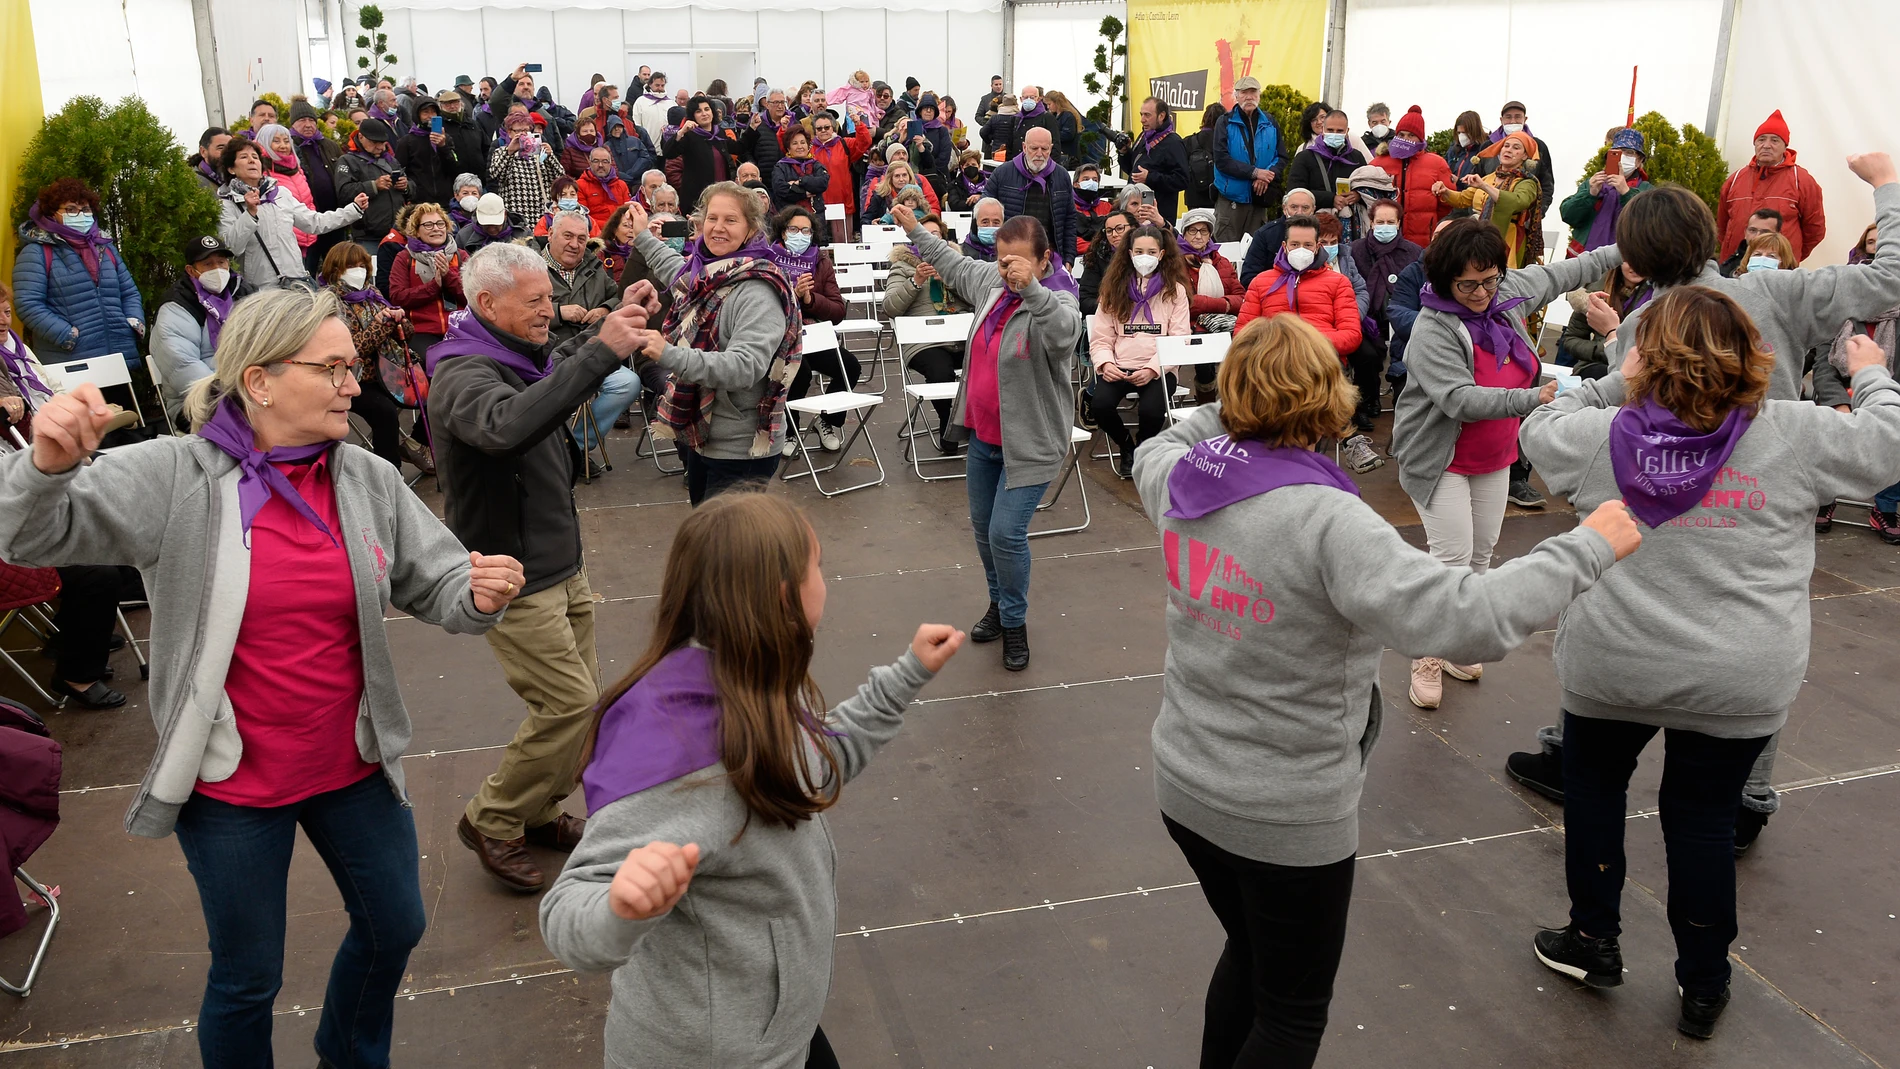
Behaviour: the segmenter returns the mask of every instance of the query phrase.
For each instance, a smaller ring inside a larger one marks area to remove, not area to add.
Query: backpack
[[[1213,129],[1198,132],[1187,140],[1189,180],[1186,194],[1190,202],[1212,203],[1215,197],[1214,180],[1214,155],[1212,145]]]

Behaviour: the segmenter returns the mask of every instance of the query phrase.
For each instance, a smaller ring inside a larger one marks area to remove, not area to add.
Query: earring
[[[271,406],[272,402],[270,398],[266,397],[260,401],[261,406],[267,408]]]

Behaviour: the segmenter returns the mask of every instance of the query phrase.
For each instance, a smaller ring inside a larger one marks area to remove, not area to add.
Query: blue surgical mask
[[[1324,142],[1327,146],[1336,150],[1344,147],[1346,140],[1346,135],[1341,133],[1326,133],[1324,136]]]
[[[1099,190],[1100,186],[1098,181],[1094,180],[1084,180],[1077,183],[1077,188],[1086,192],[1095,192]]]
[[[1397,238],[1400,228],[1393,224],[1380,224],[1372,227],[1372,236],[1381,243],[1389,243]]]
[[[563,197],[558,202],[558,206],[564,211],[576,211],[580,209],[580,204],[577,198],[573,197]]]
[[[994,245],[996,234],[1000,227],[986,227],[978,226],[975,231],[975,236],[978,243],[987,246]]]
[[[66,226],[83,233],[89,233],[94,227],[94,215],[90,212],[74,212],[61,214],[61,222]]]
[[[1780,266],[1778,257],[1763,255],[1749,256],[1747,267],[1749,271],[1779,270]]]
[[[799,232],[788,232],[785,236],[784,244],[787,250],[795,255],[802,255],[810,248],[813,239],[811,234]]]
[[[664,243],[673,251],[677,253],[683,253],[686,238],[682,237],[672,237],[663,239]]]
[[[1337,261],[1339,248],[1338,244],[1329,244],[1322,247],[1329,261]]]

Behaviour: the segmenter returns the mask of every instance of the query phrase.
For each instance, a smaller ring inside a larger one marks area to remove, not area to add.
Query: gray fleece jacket
[[[178,812],[200,779],[214,783],[233,774],[241,755],[241,742],[223,684],[247,602],[251,553],[239,525],[237,462],[202,437],[166,437],[107,451],[90,464],[54,476],[40,473],[27,450],[0,457],[0,559],[27,566],[108,564],[136,566],[144,578],[152,616],[150,703],[158,745],[124,822],[131,834],[157,838],[170,834]],[[364,684],[355,737],[363,760],[381,763],[392,791],[403,797],[402,755],[412,735],[383,623],[388,606],[454,633],[481,634],[501,617],[477,612],[469,590],[469,555],[387,462],[355,446],[340,442],[330,455],[337,508],[355,582]]]
[[[1777,355],[1768,397],[1792,401],[1801,398],[1800,385],[1809,351],[1820,346],[1824,353],[1846,321],[1876,318],[1900,304],[1900,185],[1899,181],[1874,189],[1875,222],[1879,229],[1875,258],[1863,264],[1804,269],[1750,272],[1737,278],[1724,278],[1712,260],[1691,284],[1713,288],[1733,298],[1750,316],[1766,345]],[[1605,350],[1611,367],[1618,367],[1634,337],[1643,309],[1634,310],[1624,321]],[[1816,400],[1846,403],[1824,393]]]
[[[1006,487],[1012,489],[1048,483],[1056,476],[1070,448],[1076,401],[1072,380],[1076,346],[1084,327],[1076,294],[1030,282],[1021,295],[1021,303],[1003,324],[999,340],[998,381]],[[1007,292],[997,265],[966,257],[919,225],[907,234],[918,253],[974,310],[972,333],[965,346],[966,369],[974,339],[990,310]],[[953,441],[969,441],[970,433],[964,422],[968,375],[960,379],[946,436]]]
[[[1525,416],[1538,406],[1539,388],[1510,389],[1478,386],[1473,378],[1474,344],[1462,321],[1454,314],[1421,308],[1404,353],[1409,377],[1395,407],[1392,451],[1398,458],[1400,485],[1421,509],[1428,503],[1451,461],[1464,423]],[[1501,300],[1527,295],[1531,300],[1506,313],[1534,351],[1536,343],[1524,326],[1529,316],[1571,290],[1589,285],[1623,262],[1620,251],[1613,245],[1553,264],[1508,271],[1496,297]]]
[[[612,971],[612,998],[605,1027],[605,1065],[610,1069],[793,1069],[803,1067],[829,991],[837,920],[835,847],[822,813],[790,829],[747,819],[747,806],[728,783],[723,765],[714,765],[614,801],[591,814],[582,840],[540,905],[544,942],[559,960],[580,971]],[[906,707],[932,675],[908,650],[896,663],[874,669],[855,695],[829,711],[827,742],[847,783],[901,729]],[[611,881],[631,851],[654,841],[698,844],[702,855],[686,893],[670,911],[656,918],[633,922],[614,915],[607,902]],[[824,766],[814,750],[813,767]]]
[[[718,351],[704,351],[669,342],[657,363],[683,381],[714,390],[708,442],[699,454],[716,460],[753,460],[753,444],[760,429],[757,410],[774,357],[787,329],[784,307],[770,283],[756,279],[739,283],[724,300],[715,329]],[[636,236],[636,246],[656,278],[674,279],[686,263],[682,257],[649,232]],[[781,429],[765,456],[776,457],[784,439]]]
[[[1168,580],[1168,644],[1160,712],[1152,732],[1158,798],[1162,812],[1232,853],[1279,865],[1314,866],[1338,862],[1358,849],[1357,807],[1383,707],[1376,672],[1386,646],[1405,656],[1440,656],[1464,663],[1498,660],[1595,581],[1615,560],[1609,542],[1585,527],[1546,540],[1531,552],[1481,575],[1446,566],[1401,540],[1395,529],[1357,496],[1327,485],[1290,485],[1246,499],[1194,520],[1170,518],[1169,474],[1195,443],[1222,435],[1217,406],[1206,405],[1137,450],[1133,473],[1145,509],[1161,533]]]
[[[1797,400],[1767,400],[1700,504],[1645,535],[1641,550],[1563,612],[1553,649],[1564,709],[1571,713],[1690,730],[1725,738],[1754,738],[1778,732],[1809,667],[1810,583],[1814,562],[1813,517],[1818,506],[1841,496],[1869,497],[1892,482],[1900,466],[1900,387],[1885,369],[1867,369],[1855,376],[1852,415]],[[1619,495],[1608,452],[1609,425],[1624,397],[1624,379],[1616,372],[1561,394],[1527,419],[1520,431],[1522,449],[1554,492],[1569,496],[1581,514]]]

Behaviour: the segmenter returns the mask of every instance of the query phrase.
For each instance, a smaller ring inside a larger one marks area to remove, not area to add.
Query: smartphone
[[[690,224],[688,220],[662,220],[660,236],[664,239],[677,238],[685,238],[690,236]]]
[[[1341,177],[1335,180],[1335,196],[1350,194],[1350,183],[1348,178]]]
[[[1152,190],[1144,190],[1141,195],[1141,202],[1151,206],[1157,203],[1156,196]]]
[[[405,170],[399,167],[391,170],[389,173],[392,179],[405,177]]]
[[[523,70],[528,73],[541,73],[543,70],[543,65],[539,63],[528,63],[523,65]]]
[[[908,120],[907,127],[906,140],[914,139],[922,136],[923,132],[923,122],[919,119],[913,118]]]
[[[430,129],[433,134],[439,134],[443,133],[443,120],[439,115],[431,118],[430,123]]]
[[[1609,175],[1621,175],[1621,160],[1624,152],[1619,149],[1612,149],[1607,152],[1605,161],[1602,171]]]

